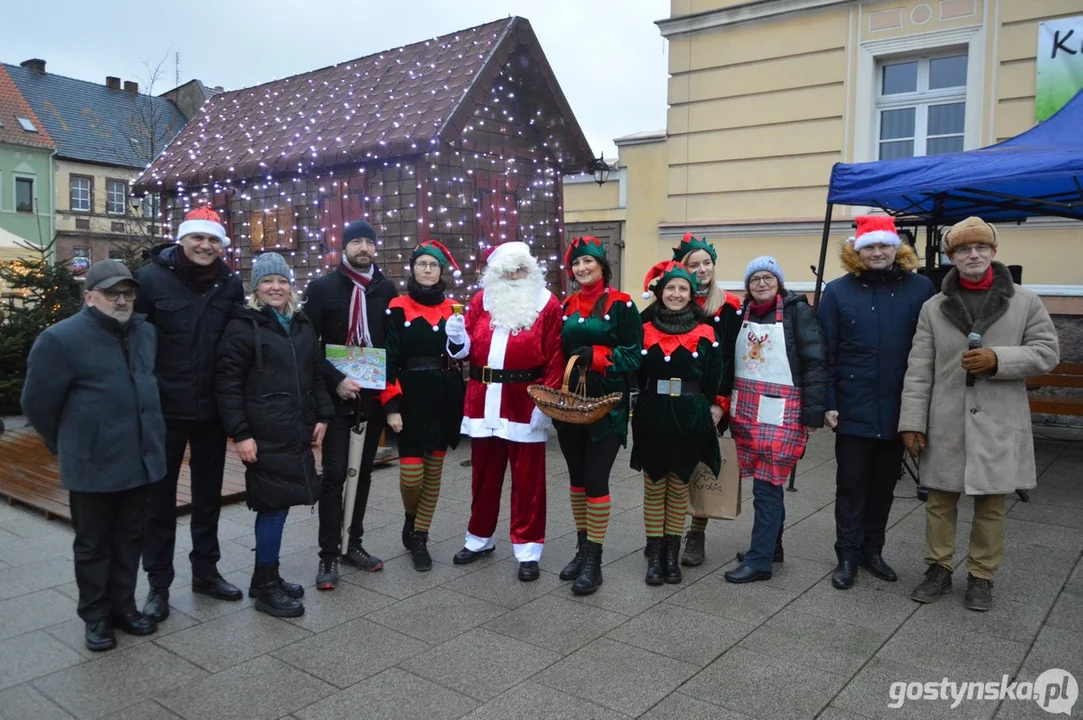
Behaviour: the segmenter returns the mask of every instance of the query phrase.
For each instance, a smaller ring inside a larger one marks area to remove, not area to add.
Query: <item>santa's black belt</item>
[[[434,370],[440,370],[451,369],[453,361],[447,356],[421,356],[417,357],[411,357],[406,360],[405,369],[411,371]]]
[[[521,383],[532,382],[542,379],[544,372],[544,366],[537,366],[532,368],[517,370],[504,370],[488,367],[470,366],[469,377],[485,384],[504,383]]]
[[[696,395],[701,393],[701,386],[698,381],[690,380],[683,380],[680,378],[672,378],[668,379],[652,379],[648,381],[646,390],[653,394],[669,396],[692,395]]]

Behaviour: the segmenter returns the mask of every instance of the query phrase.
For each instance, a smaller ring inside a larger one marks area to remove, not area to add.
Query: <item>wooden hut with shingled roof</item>
[[[475,284],[482,246],[516,239],[532,244],[538,257],[549,262],[551,283],[561,283],[557,270],[563,239],[562,176],[589,169],[593,155],[528,21],[514,17],[246,89],[215,94],[136,182],[136,193],[161,195],[166,227],[175,229],[188,208],[209,204],[221,213],[233,241],[228,261],[247,278],[253,257],[269,249],[283,254],[294,267],[300,287],[339,265],[342,225],[360,217],[371,221],[382,241],[377,260],[386,274],[401,280],[409,253],[419,240],[436,239],[448,247],[461,264],[467,291]]]

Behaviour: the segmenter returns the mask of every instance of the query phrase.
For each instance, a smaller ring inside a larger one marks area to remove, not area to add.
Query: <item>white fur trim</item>
[[[486,427],[493,430],[501,428],[501,411],[503,383],[491,383],[485,387],[484,412],[484,419]],[[487,365],[494,369],[503,369],[510,332],[506,328],[494,328],[487,360]]]
[[[513,548],[516,559],[520,562],[537,562],[541,560],[543,549],[543,543],[513,543]]]
[[[513,258],[517,264],[525,258],[529,262],[535,261],[528,245],[520,241],[512,241],[499,244],[486,261],[486,265],[504,265],[511,262]],[[512,270],[517,269],[512,266]]]
[[[493,537],[485,538],[478,537],[468,532],[465,535],[464,547],[473,552],[479,552],[490,549],[495,547],[495,541]]]
[[[494,428],[482,418],[470,418],[464,416],[460,429],[461,433],[473,438],[479,438],[496,437],[513,442],[532,443],[544,443],[548,441],[551,422],[537,424],[513,422],[502,418],[498,418],[499,427]]]
[[[877,230],[868,232],[856,237],[854,241],[854,246],[855,250],[859,250],[864,247],[876,244],[881,244],[899,247],[901,242],[898,234],[884,230]]]
[[[230,239],[227,237],[225,229],[222,225],[213,221],[204,219],[184,220],[180,225],[177,234],[178,240],[190,234],[199,233],[216,237],[221,241],[222,247],[227,248],[230,246]]]

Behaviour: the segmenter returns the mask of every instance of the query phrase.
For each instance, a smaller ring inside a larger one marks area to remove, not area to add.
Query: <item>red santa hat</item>
[[[223,248],[229,248],[230,240],[219,215],[215,210],[209,207],[200,207],[189,212],[180,226],[177,233],[178,241],[188,235],[198,233],[218,238],[221,242]]]
[[[893,217],[885,215],[877,216],[860,216],[856,218],[857,230],[854,237],[850,239],[856,251],[866,246],[879,244],[899,247],[901,243],[900,237],[897,231]]]

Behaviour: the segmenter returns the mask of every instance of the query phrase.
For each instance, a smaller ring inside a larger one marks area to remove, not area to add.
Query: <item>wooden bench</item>
[[[1075,395],[1058,395],[1036,392],[1042,388],[1066,388],[1083,389],[1083,363],[1061,363],[1048,374],[1030,378],[1026,381],[1029,397],[1031,412],[1036,413],[1054,415],[1083,416],[1083,394]]]

